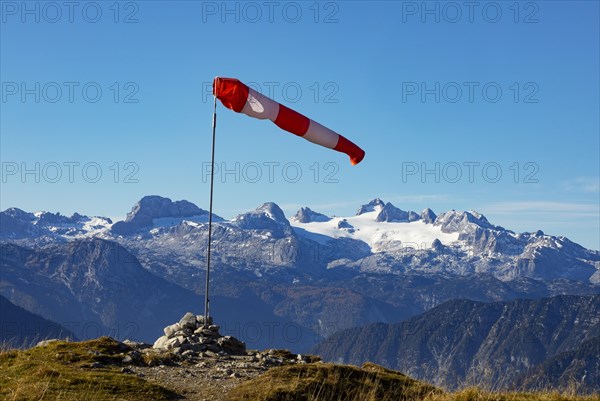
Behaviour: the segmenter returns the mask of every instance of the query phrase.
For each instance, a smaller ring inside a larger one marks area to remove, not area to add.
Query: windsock
[[[260,119],[269,119],[282,129],[301,137],[309,141],[346,154],[350,157],[351,164],[356,165],[364,158],[365,152],[359,147],[345,137],[293,110],[263,95],[236,79],[216,77],[213,83],[213,93],[222,103],[226,107],[236,112]]]

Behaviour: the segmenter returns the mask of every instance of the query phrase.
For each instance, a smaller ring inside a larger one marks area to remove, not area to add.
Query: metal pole
[[[213,204],[214,171],[215,159],[215,150],[216,128],[216,115],[217,99],[214,95],[214,104],[212,124],[212,140],[211,163],[210,197],[209,208],[209,222],[208,239],[207,264],[205,290],[205,296],[204,327],[208,327],[209,315],[209,285],[210,271],[211,249],[212,226]]]

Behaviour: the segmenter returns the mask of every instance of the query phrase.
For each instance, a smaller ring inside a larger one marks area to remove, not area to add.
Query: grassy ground
[[[47,400],[82,401],[171,400],[179,398],[175,393],[134,376],[121,373],[119,365],[124,351],[122,344],[106,337],[96,340],[77,343],[55,342],[43,347],[38,347],[23,351],[4,351],[0,353],[0,400],[12,401]],[[96,362],[105,365],[101,368],[92,368],[91,365]]]
[[[23,351],[0,350],[0,400],[13,401],[53,400],[72,401],[153,401],[185,399],[213,399],[207,396],[187,398],[135,375],[121,373],[122,358],[130,349],[123,344],[108,338],[76,343],[57,342]],[[550,392],[532,393],[490,393],[475,388],[449,393],[394,371],[372,364],[366,364],[361,368],[352,366],[318,363],[274,367],[257,377],[247,379],[228,393],[229,401],[447,401],[600,401],[600,394],[584,397]],[[166,367],[160,370],[165,375],[173,373]],[[99,362],[103,367],[91,367]],[[212,380],[208,375],[205,380]],[[191,366],[185,369],[195,369]]]
[[[388,370],[373,364],[366,364],[362,369],[350,366],[318,363],[319,364],[295,365],[273,369],[262,375],[237,387],[229,394],[231,401],[281,401],[304,400],[351,401],[422,400],[431,395],[442,393],[434,387],[412,379],[398,372]]]
[[[550,391],[546,392],[526,393],[517,393],[513,392],[507,393],[493,393],[480,390],[476,388],[471,388],[453,393],[448,393],[437,396],[428,401],[600,401],[600,394],[589,396],[579,396],[559,393]]]
[[[376,365],[367,363],[361,368],[351,366],[328,364],[319,364],[297,365],[273,369],[254,379],[241,384],[230,393],[230,401],[406,401],[410,400],[421,401],[600,401],[600,394],[584,397],[553,392],[525,393],[493,393],[471,388],[457,392],[449,393],[410,378],[398,372],[388,370]]]

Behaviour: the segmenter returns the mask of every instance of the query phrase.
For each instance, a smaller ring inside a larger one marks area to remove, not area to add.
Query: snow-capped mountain
[[[194,223],[203,223],[208,221],[209,212],[198,207],[192,203],[184,200],[174,202],[169,199],[158,196],[146,196],[137,203],[127,215],[125,221],[120,221],[114,224],[110,229],[111,233],[115,235],[125,235],[135,233],[145,229],[152,229],[164,227],[171,227],[186,221]],[[218,216],[212,215],[215,221],[224,220]]]
[[[409,272],[467,275],[477,273],[488,273],[503,281],[510,281],[520,276],[546,280],[565,278],[600,285],[600,253],[580,246],[563,237],[548,236],[540,231],[533,233],[516,233],[490,223],[484,215],[474,211],[450,211],[437,215],[429,208],[421,212],[405,211],[380,199],[375,199],[359,208],[356,216],[330,217],[304,207],[288,220],[277,204],[269,202],[229,220],[213,215],[215,257],[216,263],[258,274],[283,268],[303,273],[342,267],[359,272],[403,274]],[[113,224],[108,218],[82,216],[78,214],[68,217],[45,212],[29,213],[13,208],[0,213],[1,222],[0,239],[28,245],[68,241],[76,238],[97,237],[115,240],[134,252],[151,270],[162,275],[180,275],[182,270],[192,271],[202,267],[206,248],[208,212],[187,201],[174,201],[158,196],[146,196],[135,205],[125,220]]]
[[[388,203],[384,205],[378,204],[361,208],[356,216],[328,218],[327,220],[314,220],[304,223],[296,219],[292,220],[293,227],[297,229],[297,233],[315,241],[323,243],[339,238],[351,238],[367,243],[372,253],[385,252],[401,252],[408,247],[412,249],[423,249],[430,248],[434,240],[438,239],[444,244],[450,244],[457,241],[459,236],[458,231],[445,233],[441,227],[423,222],[418,214],[414,212],[405,212]]]
[[[99,235],[108,230],[113,223],[110,218],[100,217],[90,217],[74,213],[71,217],[63,216],[58,213],[42,212],[29,213],[17,208],[10,208],[0,213],[0,238],[4,240],[17,240],[21,239],[30,240],[45,237],[49,237],[57,240],[61,238],[67,239],[82,238]]]
[[[332,219],[323,214],[312,211],[309,207],[302,207],[290,220],[294,222],[300,223],[321,222],[326,222]]]

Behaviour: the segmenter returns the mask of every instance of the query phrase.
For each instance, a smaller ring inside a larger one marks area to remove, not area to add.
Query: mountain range
[[[401,371],[409,375],[452,390],[469,386],[477,386],[494,390],[544,390],[548,388],[575,390],[581,394],[600,391],[600,296],[591,296],[560,296],[535,300],[521,299],[508,302],[481,303],[463,299],[448,301],[422,314],[400,323],[392,324],[377,323],[341,331],[326,339],[312,350],[327,360],[358,365],[368,361]]]
[[[537,298],[568,294],[596,294],[600,292],[600,252],[586,249],[564,237],[549,236],[542,232],[518,233],[493,225],[477,211],[449,211],[438,215],[428,208],[417,214],[376,199],[359,207],[356,216],[331,217],[305,207],[288,219],[278,205],[269,202],[229,220],[214,215],[211,284],[211,310],[226,332],[257,347],[270,344],[304,351],[337,331],[373,322],[397,323],[454,298],[467,298],[477,301],[509,301],[519,298]],[[137,203],[123,221],[113,223],[110,219],[76,214],[69,217],[47,212],[26,212],[12,207],[0,213],[0,244],[2,248],[0,294],[17,305],[68,327],[68,322],[79,324],[73,330],[78,338],[90,338],[99,330],[151,340],[159,336],[162,327],[186,309],[202,312],[208,212],[187,201],[174,201],[160,196],[146,196]]]

